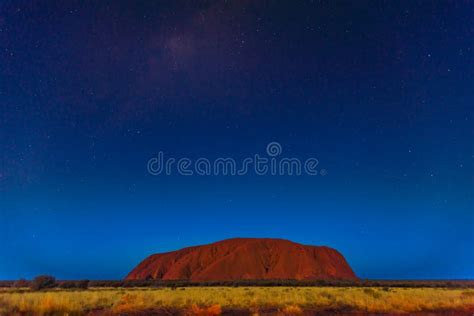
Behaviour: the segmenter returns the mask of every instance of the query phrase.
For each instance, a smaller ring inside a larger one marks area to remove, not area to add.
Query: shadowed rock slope
[[[257,238],[235,238],[221,241],[206,245],[190,247],[175,251],[152,255],[144,260],[127,275],[126,280],[142,280],[147,279],[170,280],[209,281],[236,280],[284,279],[305,280],[330,280],[334,279],[353,280],[358,279],[343,256],[337,250],[323,246],[314,246],[304,245],[281,239]]]

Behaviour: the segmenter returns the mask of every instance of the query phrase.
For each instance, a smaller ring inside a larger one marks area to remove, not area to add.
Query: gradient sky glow
[[[342,252],[359,277],[390,279],[455,279],[474,278],[473,138],[474,70],[474,5],[468,2],[418,1],[403,2],[307,1],[296,2],[204,1],[199,5],[184,1],[163,2],[155,1],[45,1],[41,2],[3,1],[0,7],[0,279],[30,278],[40,274],[51,274],[61,279],[119,279],[149,254],[234,237],[279,237],[307,244],[328,245]],[[161,151],[172,157],[242,158],[264,153],[268,142],[279,141],[285,157],[316,157],[329,174],[322,176],[155,176],[147,174],[147,161]]]

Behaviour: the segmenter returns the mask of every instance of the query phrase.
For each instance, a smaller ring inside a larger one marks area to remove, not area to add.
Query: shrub
[[[75,281],[63,281],[59,282],[58,286],[63,289],[88,289],[89,285],[89,280],[79,280]]]
[[[30,283],[26,280],[24,279],[20,279],[16,281],[15,281],[12,286],[15,288],[22,288],[29,287]]]
[[[35,278],[30,284],[30,289],[35,291],[44,289],[53,288],[57,286],[55,278],[52,276],[46,275],[36,276]]]
[[[58,286],[59,287],[63,289],[71,289],[76,287],[75,281],[63,281],[59,283]]]
[[[88,289],[89,285],[89,280],[80,280],[75,282],[75,287],[79,289]]]
[[[378,292],[375,290],[371,288],[366,288],[362,291],[366,294],[371,296],[376,299],[379,299],[382,295]]]

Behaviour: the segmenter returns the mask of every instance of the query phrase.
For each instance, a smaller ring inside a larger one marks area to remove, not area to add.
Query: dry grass
[[[393,288],[387,289],[373,288],[309,287],[189,287],[176,289],[166,288],[156,288],[110,289],[98,288],[81,291],[55,290],[44,292],[31,292],[27,290],[0,290],[0,315],[32,313],[36,315],[59,314],[84,314],[91,311],[102,311],[110,313],[123,313],[164,308],[179,309],[189,314],[206,315],[219,315],[224,309],[245,309],[253,311],[272,308],[280,311],[285,314],[301,314],[305,309],[320,310],[336,310],[370,312],[388,312],[407,313],[423,311],[455,310],[462,311],[472,311],[474,304],[474,289],[414,288]]]

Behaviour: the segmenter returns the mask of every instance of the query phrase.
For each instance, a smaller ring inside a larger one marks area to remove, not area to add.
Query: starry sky
[[[332,246],[343,253],[359,277],[383,279],[474,279],[474,215],[473,202],[474,4],[469,2],[419,1],[257,1],[1,1],[0,14],[0,279],[28,278],[47,273],[62,279],[120,279],[148,254],[235,237],[279,237],[306,244]],[[274,140],[282,145],[282,157],[317,158],[326,176],[260,176],[250,173],[243,176],[149,175],[146,162],[160,151],[171,157],[241,158],[265,153],[266,145]]]

